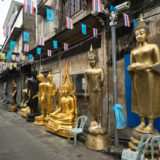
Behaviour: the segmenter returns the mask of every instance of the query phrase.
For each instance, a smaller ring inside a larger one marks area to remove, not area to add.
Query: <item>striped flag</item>
[[[11,27],[10,27],[6,25],[4,25],[3,28],[3,35],[6,36],[6,37],[11,35]]]
[[[19,55],[19,59],[22,60],[23,56],[23,53],[20,53]]]
[[[29,45],[28,44],[24,44],[24,50],[25,52],[29,52]]]
[[[45,44],[45,42],[44,37],[39,37],[38,44],[42,46],[46,45]]]
[[[97,39],[98,35],[98,29],[94,28],[93,29],[93,37],[96,37]]]
[[[127,14],[123,13],[124,20],[124,24],[125,26],[130,27],[130,23],[129,16]]]
[[[6,68],[9,68],[9,63],[7,61],[6,66]]]
[[[68,44],[66,43],[64,43],[64,49],[65,51],[68,50]]]
[[[102,12],[101,0],[92,0],[92,10],[96,12]]]
[[[66,27],[69,29],[73,29],[74,28],[73,24],[73,20],[71,18],[67,17],[66,18]]]
[[[20,61],[20,57],[16,56],[16,62],[19,62]]]
[[[29,13],[34,14],[34,4],[33,0],[24,0],[24,4],[23,8],[24,12],[25,12]]]
[[[16,59],[16,55],[13,55],[12,53],[12,58],[10,59],[15,60]]]
[[[51,50],[47,50],[47,54],[48,56],[52,56],[52,54]]]

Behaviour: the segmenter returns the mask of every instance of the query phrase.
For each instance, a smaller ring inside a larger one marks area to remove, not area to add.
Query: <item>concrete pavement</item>
[[[6,106],[1,105],[0,108],[0,160],[116,160],[121,159],[108,154],[109,153],[103,152],[97,152],[90,150],[85,147],[85,144],[78,141],[78,144],[76,148],[73,145],[73,140],[69,141],[65,138],[60,137],[45,131],[44,127],[42,126],[36,126],[32,123],[29,123],[24,119],[20,116],[19,112],[15,113],[9,112],[7,111],[8,107]]]

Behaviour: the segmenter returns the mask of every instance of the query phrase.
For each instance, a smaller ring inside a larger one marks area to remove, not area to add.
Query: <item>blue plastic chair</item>
[[[157,140],[158,144],[160,150],[160,136],[154,136],[151,141],[151,152],[152,160],[154,160],[154,144]]]
[[[75,124],[75,128],[69,130],[69,132],[73,133],[74,137],[74,146],[76,146],[77,142],[77,135],[81,133],[83,133],[84,126],[86,121],[87,121],[88,118],[87,117],[83,115],[83,116],[78,117]]]
[[[146,135],[142,136],[137,148],[138,149],[134,152],[135,151],[126,150],[128,149],[123,150],[121,160],[145,160],[145,152],[147,149],[149,144],[150,138],[151,140],[151,135],[149,134],[144,134]]]

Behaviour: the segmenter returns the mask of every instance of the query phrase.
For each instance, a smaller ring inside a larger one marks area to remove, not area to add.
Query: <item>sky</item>
[[[3,43],[5,39],[5,37],[3,35],[3,25],[7,15],[10,5],[13,0],[0,0],[0,13],[1,11],[0,18],[0,45],[3,45]],[[17,1],[23,3],[24,3],[24,0],[15,0],[13,1]]]

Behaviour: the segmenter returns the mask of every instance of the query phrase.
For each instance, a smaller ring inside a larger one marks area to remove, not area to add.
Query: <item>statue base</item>
[[[109,137],[107,137],[107,132],[106,128],[101,128],[93,129],[89,127],[88,132],[89,130],[89,134],[87,136],[86,144],[87,148],[92,149],[90,150],[101,151],[106,150],[110,147],[111,143],[111,141]]]
[[[9,112],[17,112],[17,105],[12,105],[14,106],[9,107]]]
[[[21,113],[20,114],[22,117],[27,119],[27,115],[30,113],[30,107],[28,105],[28,107],[21,109]]]
[[[141,138],[143,135],[148,133],[149,132],[145,132],[142,130],[138,130],[134,129],[134,131],[132,133],[132,137],[130,139],[129,145],[129,149],[133,150],[131,151],[136,151],[137,148]],[[160,155],[159,148],[157,143],[155,143],[154,146],[154,156],[155,158],[153,159],[158,160],[160,159]],[[152,160],[151,155],[151,141],[149,142],[149,146],[147,150],[146,151],[145,156],[145,160]],[[148,134],[151,134],[151,138],[152,140],[152,137],[159,135],[158,132],[159,131],[154,130]]]
[[[69,138],[73,138],[74,137],[72,133],[68,132],[68,130],[74,128],[72,125],[62,124],[64,125],[60,124],[57,124],[53,121],[52,120],[48,120],[48,123],[45,125],[45,129],[48,131],[63,137]]]
[[[43,126],[45,123],[45,117],[42,115],[38,116],[36,116],[35,119],[34,124],[39,126]]]

